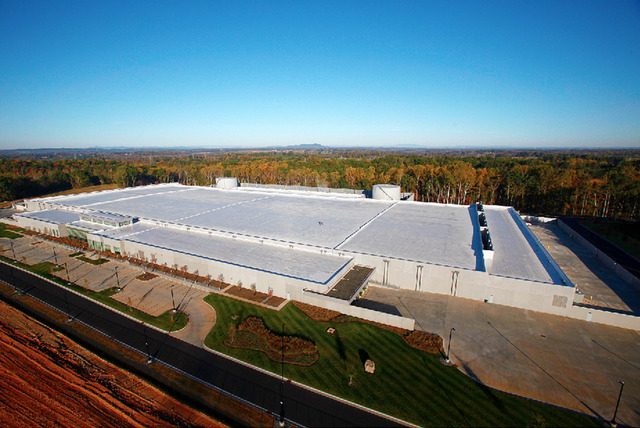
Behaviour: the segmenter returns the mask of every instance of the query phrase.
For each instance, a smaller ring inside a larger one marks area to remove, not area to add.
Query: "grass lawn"
[[[51,274],[51,271],[55,271],[56,265],[49,262],[43,262],[33,265],[29,265],[16,261],[0,255],[0,259],[45,277],[57,283],[82,294],[92,299],[107,305],[121,312],[166,331],[174,331],[183,328],[188,322],[188,316],[183,312],[178,311],[174,314],[169,310],[157,316],[153,316],[141,310],[131,307],[112,298],[117,291],[115,287],[99,291],[88,290],[73,283],[70,284],[58,277]]]
[[[580,221],[581,224],[596,233],[618,246],[631,255],[640,259],[640,223],[636,222],[626,222],[600,219],[596,220],[585,219]]]
[[[109,262],[109,260],[104,258],[94,259],[89,258],[84,256],[78,256],[77,259],[90,264],[95,265],[100,265]]]
[[[84,253],[80,251],[76,252],[75,252],[69,255],[69,257],[75,257],[84,255]]]
[[[17,233],[16,232],[16,231],[8,229],[4,223],[0,223],[0,237],[2,237],[12,239],[18,238],[23,236]]]
[[[439,362],[439,357],[409,347],[399,335],[364,323],[330,323],[313,321],[290,303],[278,312],[214,294],[204,298],[217,312],[216,324],[204,341],[207,346],[278,374],[280,373],[280,363],[271,360],[262,352],[226,347],[223,342],[231,326],[239,323],[249,315],[261,316],[268,328],[277,333],[282,333],[283,322],[285,334],[302,336],[313,340],[319,348],[320,360],[311,367],[286,365],[284,376],[422,426],[599,426],[596,420],[586,416],[497,391],[474,382],[453,367],[446,367]],[[375,374],[366,374],[363,369],[362,355],[367,355],[376,362]],[[330,325],[338,330],[333,337],[325,332]]]

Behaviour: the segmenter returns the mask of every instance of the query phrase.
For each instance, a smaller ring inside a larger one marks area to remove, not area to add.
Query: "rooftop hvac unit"
[[[481,232],[482,241],[484,250],[493,250],[493,246],[489,230],[487,229],[482,229]]]
[[[485,212],[481,212],[478,217],[480,226],[485,227],[487,227],[487,223],[486,216],[484,213]]]

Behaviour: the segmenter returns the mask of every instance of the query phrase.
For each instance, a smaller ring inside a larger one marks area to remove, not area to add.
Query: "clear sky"
[[[0,148],[124,146],[254,146],[316,143],[343,146],[383,145],[458,146],[640,146],[640,3],[620,0],[586,1],[387,1],[223,1],[50,1],[0,0]]]

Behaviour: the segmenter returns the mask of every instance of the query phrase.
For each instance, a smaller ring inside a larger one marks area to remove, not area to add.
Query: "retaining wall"
[[[344,301],[329,297],[312,293],[306,292],[302,301],[306,303],[327,309],[333,310],[344,314],[363,319],[383,324],[410,330],[414,330],[415,326],[415,319],[389,314],[351,305]]]
[[[571,318],[623,328],[640,331],[640,317],[631,314],[627,314],[589,307],[573,305],[567,316]]]

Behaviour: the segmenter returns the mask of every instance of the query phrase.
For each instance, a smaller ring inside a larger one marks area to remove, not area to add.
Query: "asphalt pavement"
[[[152,357],[156,363],[160,361],[176,368],[200,380],[276,415],[280,412],[280,390],[282,383],[280,378],[252,368],[177,339],[167,334],[146,326],[119,313],[43,279],[0,262],[0,279],[13,285],[23,292],[47,303],[108,336]],[[354,426],[369,427],[398,426],[397,422],[384,417],[297,385],[285,382],[283,389],[283,397],[286,419],[296,425],[312,427],[333,427]]]

